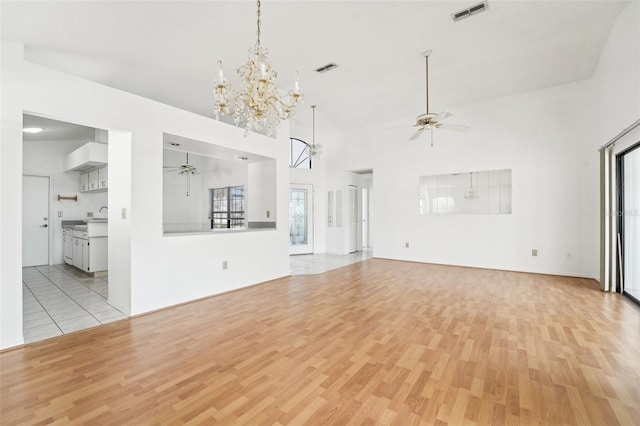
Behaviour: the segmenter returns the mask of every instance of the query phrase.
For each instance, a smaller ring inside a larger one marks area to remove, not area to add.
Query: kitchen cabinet
[[[86,232],[78,231],[73,231],[73,238],[72,261],[72,265],[82,270],[85,270],[83,261],[86,256],[88,258],[88,245],[84,245],[87,241],[86,236]],[[87,251],[86,255],[84,253],[85,249]],[[87,267],[89,266],[87,261]]]
[[[89,189],[89,177],[88,173],[85,173],[80,175],[80,192],[87,192]]]
[[[90,231],[73,230],[73,244],[72,265],[86,272],[92,273],[107,270],[108,266],[107,249],[108,251],[108,239],[106,236],[92,237]]]
[[[99,180],[98,188],[101,189],[107,189],[108,185],[108,167],[106,166],[98,170],[98,182]]]
[[[84,173],[80,175],[80,192],[103,192],[107,190],[108,186],[108,169],[106,166],[99,169],[97,169]]]
[[[69,265],[73,265],[73,233],[72,229],[68,228],[63,228],[63,261]]]
[[[93,191],[98,189],[99,185],[98,170],[93,170],[88,173],[88,177],[89,191]]]

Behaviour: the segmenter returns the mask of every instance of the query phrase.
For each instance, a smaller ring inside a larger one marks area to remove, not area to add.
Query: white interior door
[[[22,230],[22,260],[23,267],[30,266],[45,265],[49,263],[49,177],[35,176],[24,175],[23,178],[22,192],[23,196],[23,210],[22,217],[23,221]]]
[[[289,208],[290,230],[290,254],[313,254],[313,186],[302,184],[291,184],[289,191]]]
[[[357,239],[358,217],[358,205],[357,201],[358,197],[358,188],[355,186],[349,186],[348,215],[348,231],[349,235],[348,240],[348,252],[351,253],[357,251]]]
[[[363,248],[369,248],[369,222],[368,215],[369,217],[368,208],[368,188],[362,188],[362,204],[361,202],[362,208],[362,244]]]

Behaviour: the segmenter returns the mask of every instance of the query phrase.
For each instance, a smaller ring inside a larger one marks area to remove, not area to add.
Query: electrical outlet
[[[266,218],[270,218],[270,210],[267,210],[266,213]]]
[[[94,216],[93,212],[89,211],[88,210],[87,215],[88,218],[92,218]]]
[[[227,270],[228,268],[228,262],[227,260],[223,260],[222,263],[222,270]]]
[[[126,208],[122,208],[121,213],[121,215],[122,219],[126,219],[127,217],[127,210]]]
[[[531,256],[536,257],[538,256],[538,250],[536,249],[532,249],[531,252]]]
[[[63,211],[57,211],[57,216],[59,217],[63,217]]]
[[[405,248],[409,248],[409,242],[405,242]]]

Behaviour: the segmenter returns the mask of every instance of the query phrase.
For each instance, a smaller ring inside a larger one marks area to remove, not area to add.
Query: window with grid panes
[[[244,186],[231,186],[233,187],[213,188],[209,188],[210,198],[210,213],[211,229],[223,229],[244,228],[244,215],[245,211],[244,204]]]

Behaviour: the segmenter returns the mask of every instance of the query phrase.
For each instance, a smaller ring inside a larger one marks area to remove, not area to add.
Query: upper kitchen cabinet
[[[65,156],[63,160],[63,167],[66,172],[70,171],[85,172],[106,166],[108,159],[108,144],[89,142]]]
[[[93,170],[89,172],[80,175],[80,192],[102,192],[108,190],[108,167],[106,166],[99,169]]]
[[[107,190],[108,184],[107,166],[108,158],[108,144],[93,142],[88,142],[79,148],[66,155],[63,160],[64,172],[80,172],[80,181],[79,188],[80,192],[102,192]]]
[[[107,189],[108,185],[108,167],[106,166],[99,169],[98,170],[98,189]]]

